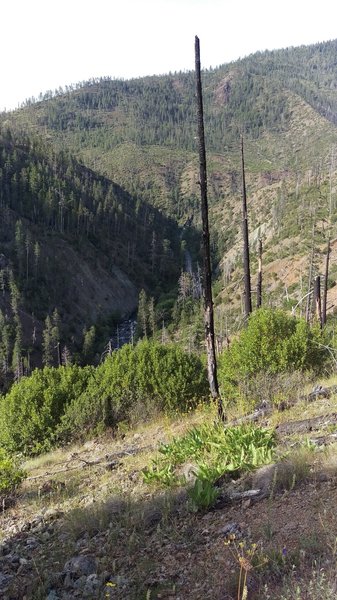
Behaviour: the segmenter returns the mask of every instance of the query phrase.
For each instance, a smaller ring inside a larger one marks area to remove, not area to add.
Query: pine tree
[[[51,319],[49,315],[45,318],[45,327],[42,335],[43,339],[42,345],[43,349],[43,355],[42,360],[44,365],[48,366],[52,366],[54,362],[53,360],[54,354],[54,346],[55,346],[53,338],[53,327]]]
[[[152,336],[156,335],[155,334],[156,328],[156,313],[155,308],[154,299],[152,296],[149,300],[148,305],[148,318],[149,328]]]
[[[148,314],[147,297],[146,293],[143,288],[140,292],[139,297],[138,307],[137,320],[138,328],[140,335],[146,338],[148,331]]]
[[[83,348],[82,353],[83,351],[83,355],[87,361],[91,359],[93,355],[95,343],[96,335],[96,329],[94,325],[89,328],[89,330],[84,330]]]

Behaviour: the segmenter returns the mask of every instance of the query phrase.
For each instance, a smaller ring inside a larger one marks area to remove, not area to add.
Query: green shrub
[[[223,352],[219,359],[219,380],[224,396],[236,400],[242,396],[242,390],[248,379],[260,372],[265,372],[271,375],[278,373],[311,370],[319,372],[328,356],[327,352],[322,346],[322,334],[317,324],[311,327],[303,320],[288,315],[281,310],[260,309],[251,314],[246,328],[241,331],[239,338],[233,341],[228,351]]]
[[[0,448],[0,495],[4,495],[12,491],[25,477],[25,473],[19,466],[16,460],[8,455],[5,450]]]
[[[169,413],[177,410],[185,411],[199,400],[205,399],[208,395],[208,386],[205,368],[197,356],[184,353],[178,346],[170,346],[144,340],[134,346],[126,345],[111,355],[97,368],[86,390],[68,406],[58,430],[58,435],[64,438],[81,435],[87,431],[101,430],[108,426],[114,427],[118,422],[130,420],[133,410],[140,412],[142,406],[144,418],[151,412],[161,410]]]
[[[67,405],[83,391],[87,384],[89,378],[94,369],[90,367],[81,368],[77,366],[56,368],[46,367],[41,370],[36,369],[30,377],[23,377],[18,383],[14,384],[8,394],[0,400],[0,436],[3,447],[10,451],[34,454],[49,449],[54,439],[54,432]]]

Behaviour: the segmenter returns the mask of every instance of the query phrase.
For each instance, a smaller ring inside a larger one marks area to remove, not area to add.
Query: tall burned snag
[[[212,288],[210,250],[210,242],[208,216],[207,183],[206,156],[204,130],[203,107],[201,76],[200,51],[200,46],[199,39],[196,35],[195,40],[195,62],[198,134],[199,159],[200,179],[201,200],[202,234],[203,272],[204,319],[208,377],[211,394],[213,399],[217,400],[219,420],[225,421],[225,417],[217,379],[217,369],[215,349],[214,318],[212,295]]]
[[[245,316],[246,322],[252,310],[251,293],[250,263],[249,256],[249,244],[248,223],[247,200],[246,191],[245,174],[244,155],[243,136],[241,136],[241,155],[242,177],[242,223],[243,245],[243,256],[244,278],[244,294]]]
[[[260,238],[258,241],[258,268],[257,289],[257,298],[256,307],[259,308],[262,306],[262,241]]]
[[[328,283],[329,267],[330,245],[330,238],[329,236],[328,243],[327,252],[326,256],[325,269],[324,288],[323,293],[322,314],[322,326],[326,325],[327,311],[327,299]]]
[[[320,326],[321,328],[322,326],[322,321],[321,300],[321,292],[320,277],[319,275],[315,277],[314,284],[314,299],[315,311],[315,315]]]

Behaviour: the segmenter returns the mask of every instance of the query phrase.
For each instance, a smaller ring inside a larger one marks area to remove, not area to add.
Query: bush
[[[143,340],[135,346],[125,345],[106,359],[104,363],[97,368],[86,390],[68,406],[58,430],[58,435],[63,438],[78,436],[89,430],[99,431],[109,426],[114,427],[119,422],[131,419],[133,411],[138,409],[145,416],[159,410],[169,413],[177,410],[185,411],[199,400],[205,399],[208,395],[208,386],[205,368],[197,356],[185,353],[176,346],[170,346]]]
[[[265,372],[271,375],[284,372],[305,371],[312,370],[317,372],[321,369],[327,357],[327,352],[322,346],[322,334],[318,326],[311,327],[303,320],[288,315],[281,310],[259,309],[250,316],[247,327],[241,331],[239,338],[233,341],[228,351],[223,352],[219,360],[219,379],[223,394],[234,400],[242,396],[242,388],[247,380],[258,373]]]
[[[46,367],[41,370],[35,370],[30,377],[24,377],[17,383],[13,385],[9,393],[0,400],[0,435],[3,447],[9,451],[20,452],[27,454],[34,454],[50,448],[54,438],[54,431],[67,405],[83,391],[93,370],[92,367],[81,368],[77,366],[56,368]]]
[[[5,495],[11,492],[25,477],[25,473],[19,466],[16,460],[8,455],[5,450],[0,448],[0,495]]]

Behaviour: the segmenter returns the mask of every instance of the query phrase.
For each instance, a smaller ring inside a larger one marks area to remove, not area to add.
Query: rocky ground
[[[248,598],[286,598],[283,580],[291,578],[299,588],[299,595],[288,598],[337,598],[336,565],[337,514],[337,471],[336,422],[337,400],[334,389],[328,397],[318,394],[282,412],[262,416],[262,421],[278,428],[279,449],[302,447],[298,453],[293,452],[288,471],[282,474],[281,483],[275,477],[275,466],[266,467],[223,490],[223,501],[214,509],[204,512],[190,512],[184,488],[165,491],[147,486],[142,482],[141,469],[147,465],[159,443],[183,432],[193,424],[212,418],[211,410],[201,410],[176,422],[162,420],[115,438],[106,436],[77,447],[68,447],[26,463],[28,477],[15,498],[3,500],[0,541],[0,597],[6,600],[63,600],[75,598],[110,598],[135,600],[161,598],[180,600],[226,600],[241,598],[237,593],[240,565],[246,564],[248,575]],[[308,585],[319,585],[316,573],[325,578],[325,591],[310,595],[306,590]],[[251,489],[261,491],[255,495],[241,494]]]

